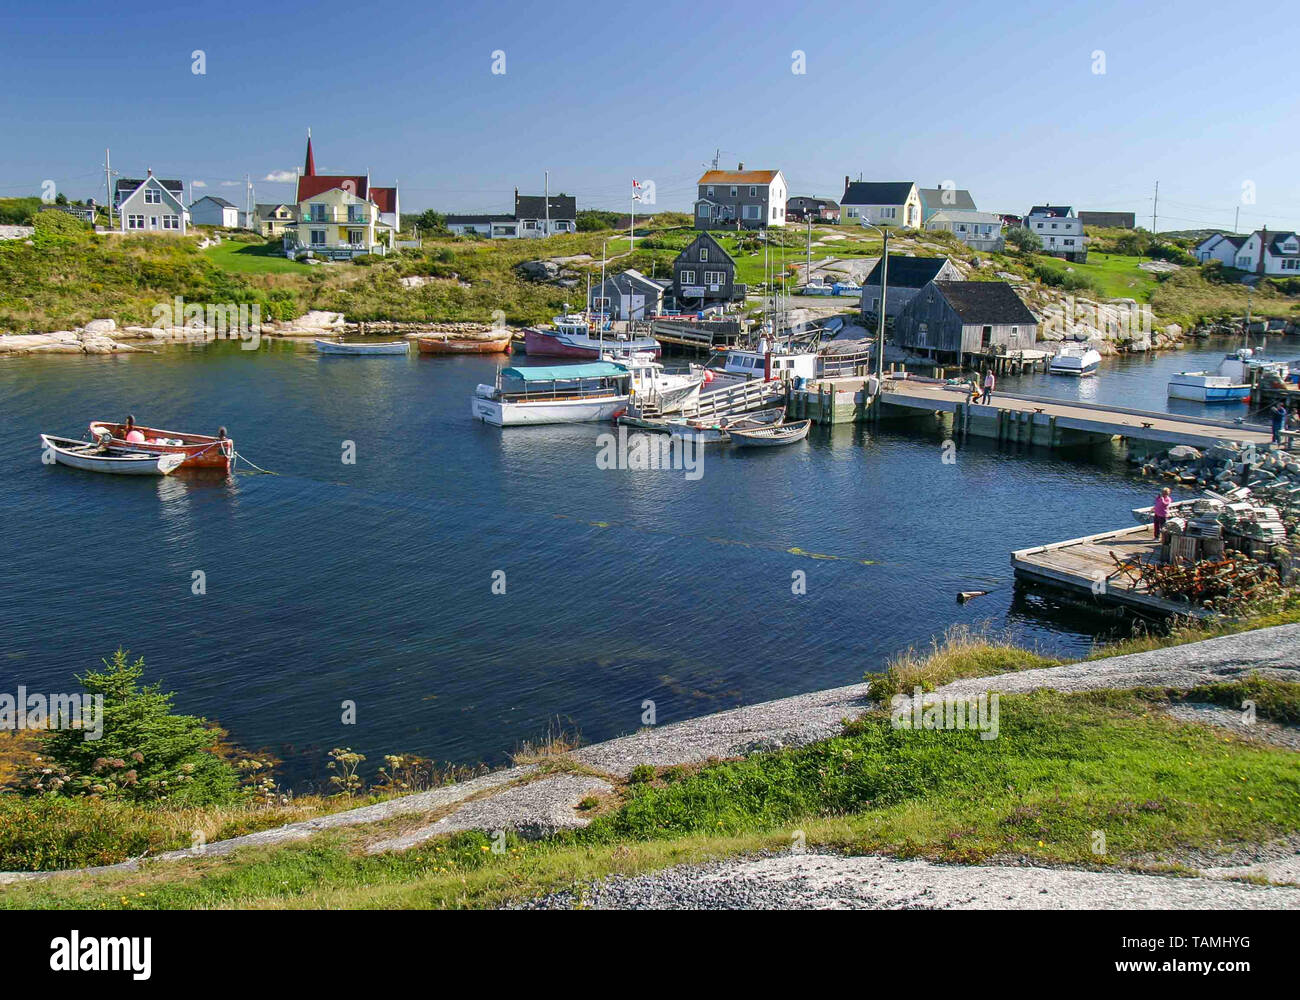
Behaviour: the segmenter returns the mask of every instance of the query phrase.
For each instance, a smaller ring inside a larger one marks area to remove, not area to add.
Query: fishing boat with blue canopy
[[[626,409],[630,396],[631,373],[625,365],[603,361],[584,364],[530,367],[522,366],[499,369],[495,385],[478,384],[471,405],[472,417],[497,426],[567,423],[611,420]]]

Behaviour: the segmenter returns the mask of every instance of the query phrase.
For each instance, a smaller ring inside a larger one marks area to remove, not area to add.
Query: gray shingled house
[[[1038,321],[1008,282],[934,281],[926,285],[901,311],[894,323],[893,340],[895,344],[935,358],[960,362],[965,355],[982,355],[999,348],[1009,352],[1033,348],[1037,338]]]
[[[690,310],[744,298],[746,286],[735,282],[736,265],[717,240],[707,233],[701,233],[673,262],[673,293],[679,308]]]
[[[962,275],[948,257],[915,257],[890,254],[886,288],[885,315],[890,318],[896,317],[924,286],[935,280],[962,281]],[[879,260],[862,284],[861,311],[865,317],[875,317],[879,310],[881,267]]]

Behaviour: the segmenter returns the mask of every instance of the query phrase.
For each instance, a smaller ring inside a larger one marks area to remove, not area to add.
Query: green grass
[[[947,629],[942,640],[934,639],[928,651],[918,651],[913,647],[889,659],[884,672],[867,674],[869,697],[886,705],[895,694],[911,694],[917,686],[927,693],[960,678],[986,676],[1054,665],[1058,662],[992,634],[986,629],[975,629],[962,625]]]
[[[623,806],[596,818],[586,830],[527,845],[509,838],[505,854],[493,854],[487,837],[470,833],[430,842],[402,854],[371,856],[361,850],[368,838],[391,835],[395,825],[322,834],[309,843],[152,867],[142,872],[58,880],[0,889],[0,907],[439,907],[496,905],[604,876],[765,848],[788,847],[796,829],[812,847],[969,863],[1003,857],[1095,866],[1176,863],[1185,849],[1265,840],[1300,830],[1300,756],[1285,750],[1246,743],[1204,726],[1180,723],[1157,711],[1158,696],[1148,692],[1041,693],[1001,697],[998,739],[980,740],[975,732],[894,729],[885,713],[873,713],[851,724],[843,735],[805,747],[703,767],[660,771],[654,780],[625,786]],[[1275,693],[1279,703],[1295,704],[1297,685],[1285,685]],[[1105,854],[1094,854],[1095,830],[1105,833]]]
[[[1044,268],[1062,273],[1071,268],[1074,274],[1088,279],[1104,298],[1131,298],[1139,302],[1148,302],[1158,282],[1154,275],[1138,267],[1146,258],[1104,253],[1089,253],[1087,263],[1072,263],[1059,259],[1040,255],[1037,260]]]
[[[203,250],[202,254],[225,271],[242,274],[306,274],[312,266],[285,258],[279,241],[262,244],[242,243],[227,239],[221,243]]]

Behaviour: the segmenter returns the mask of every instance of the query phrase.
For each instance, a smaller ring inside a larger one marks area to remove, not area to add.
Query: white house
[[[1226,267],[1236,267],[1237,252],[1248,237],[1229,234],[1215,233],[1199,243],[1195,249],[1194,254],[1197,260],[1202,264],[1212,260],[1217,260]]]
[[[229,228],[240,228],[242,213],[235,205],[221,198],[209,195],[190,205],[191,223],[195,225],[208,225]]]
[[[1251,233],[1237,246],[1234,261],[1230,266],[1259,275],[1300,276],[1300,238],[1296,233],[1287,231],[1272,232],[1265,229]]]
[[[576,197],[567,195],[543,196],[522,196],[515,188],[515,211],[513,215],[499,214],[466,215],[452,214],[446,216],[446,226],[454,235],[475,235],[490,238],[541,238],[546,236],[576,232]]]
[[[1083,222],[1075,214],[1071,206],[1038,205],[1033,207],[1024,219],[1024,224],[1034,235],[1038,236],[1044,252],[1056,256],[1060,256],[1071,262],[1085,262],[1087,253]]]
[[[923,216],[923,203],[915,182],[852,182],[846,175],[844,193],[841,201],[840,225],[859,225],[867,223],[883,227],[891,227],[920,229]]]
[[[1002,251],[1004,242],[1002,237],[1003,221],[999,214],[967,210],[946,209],[934,213],[925,224],[925,229],[932,231],[939,230],[951,232],[972,249],[993,252]]]
[[[184,184],[175,180],[159,180],[150,171],[144,180],[121,179],[116,183],[114,200],[119,214],[119,228],[121,232],[163,232],[171,234],[185,235],[189,222],[189,214],[181,199]]]

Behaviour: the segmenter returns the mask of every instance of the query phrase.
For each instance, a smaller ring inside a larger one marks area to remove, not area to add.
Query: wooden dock
[[[1120,605],[1163,616],[1182,615],[1208,618],[1211,613],[1188,603],[1159,597],[1136,587],[1136,571],[1120,569],[1122,565],[1158,559],[1159,547],[1150,525],[1137,525],[1132,527],[1014,551],[1010,558],[1017,578],[1088,596],[1100,604]]]
[[[882,417],[927,414],[951,414],[953,435],[974,435],[1005,441],[1055,447],[1106,442],[1118,438],[1167,447],[1184,444],[1204,449],[1221,440],[1265,445],[1271,441],[1271,429],[1259,424],[1249,424],[1040,397],[995,392],[991,404],[970,403],[968,393],[960,387],[909,379],[887,379],[880,396]]]

